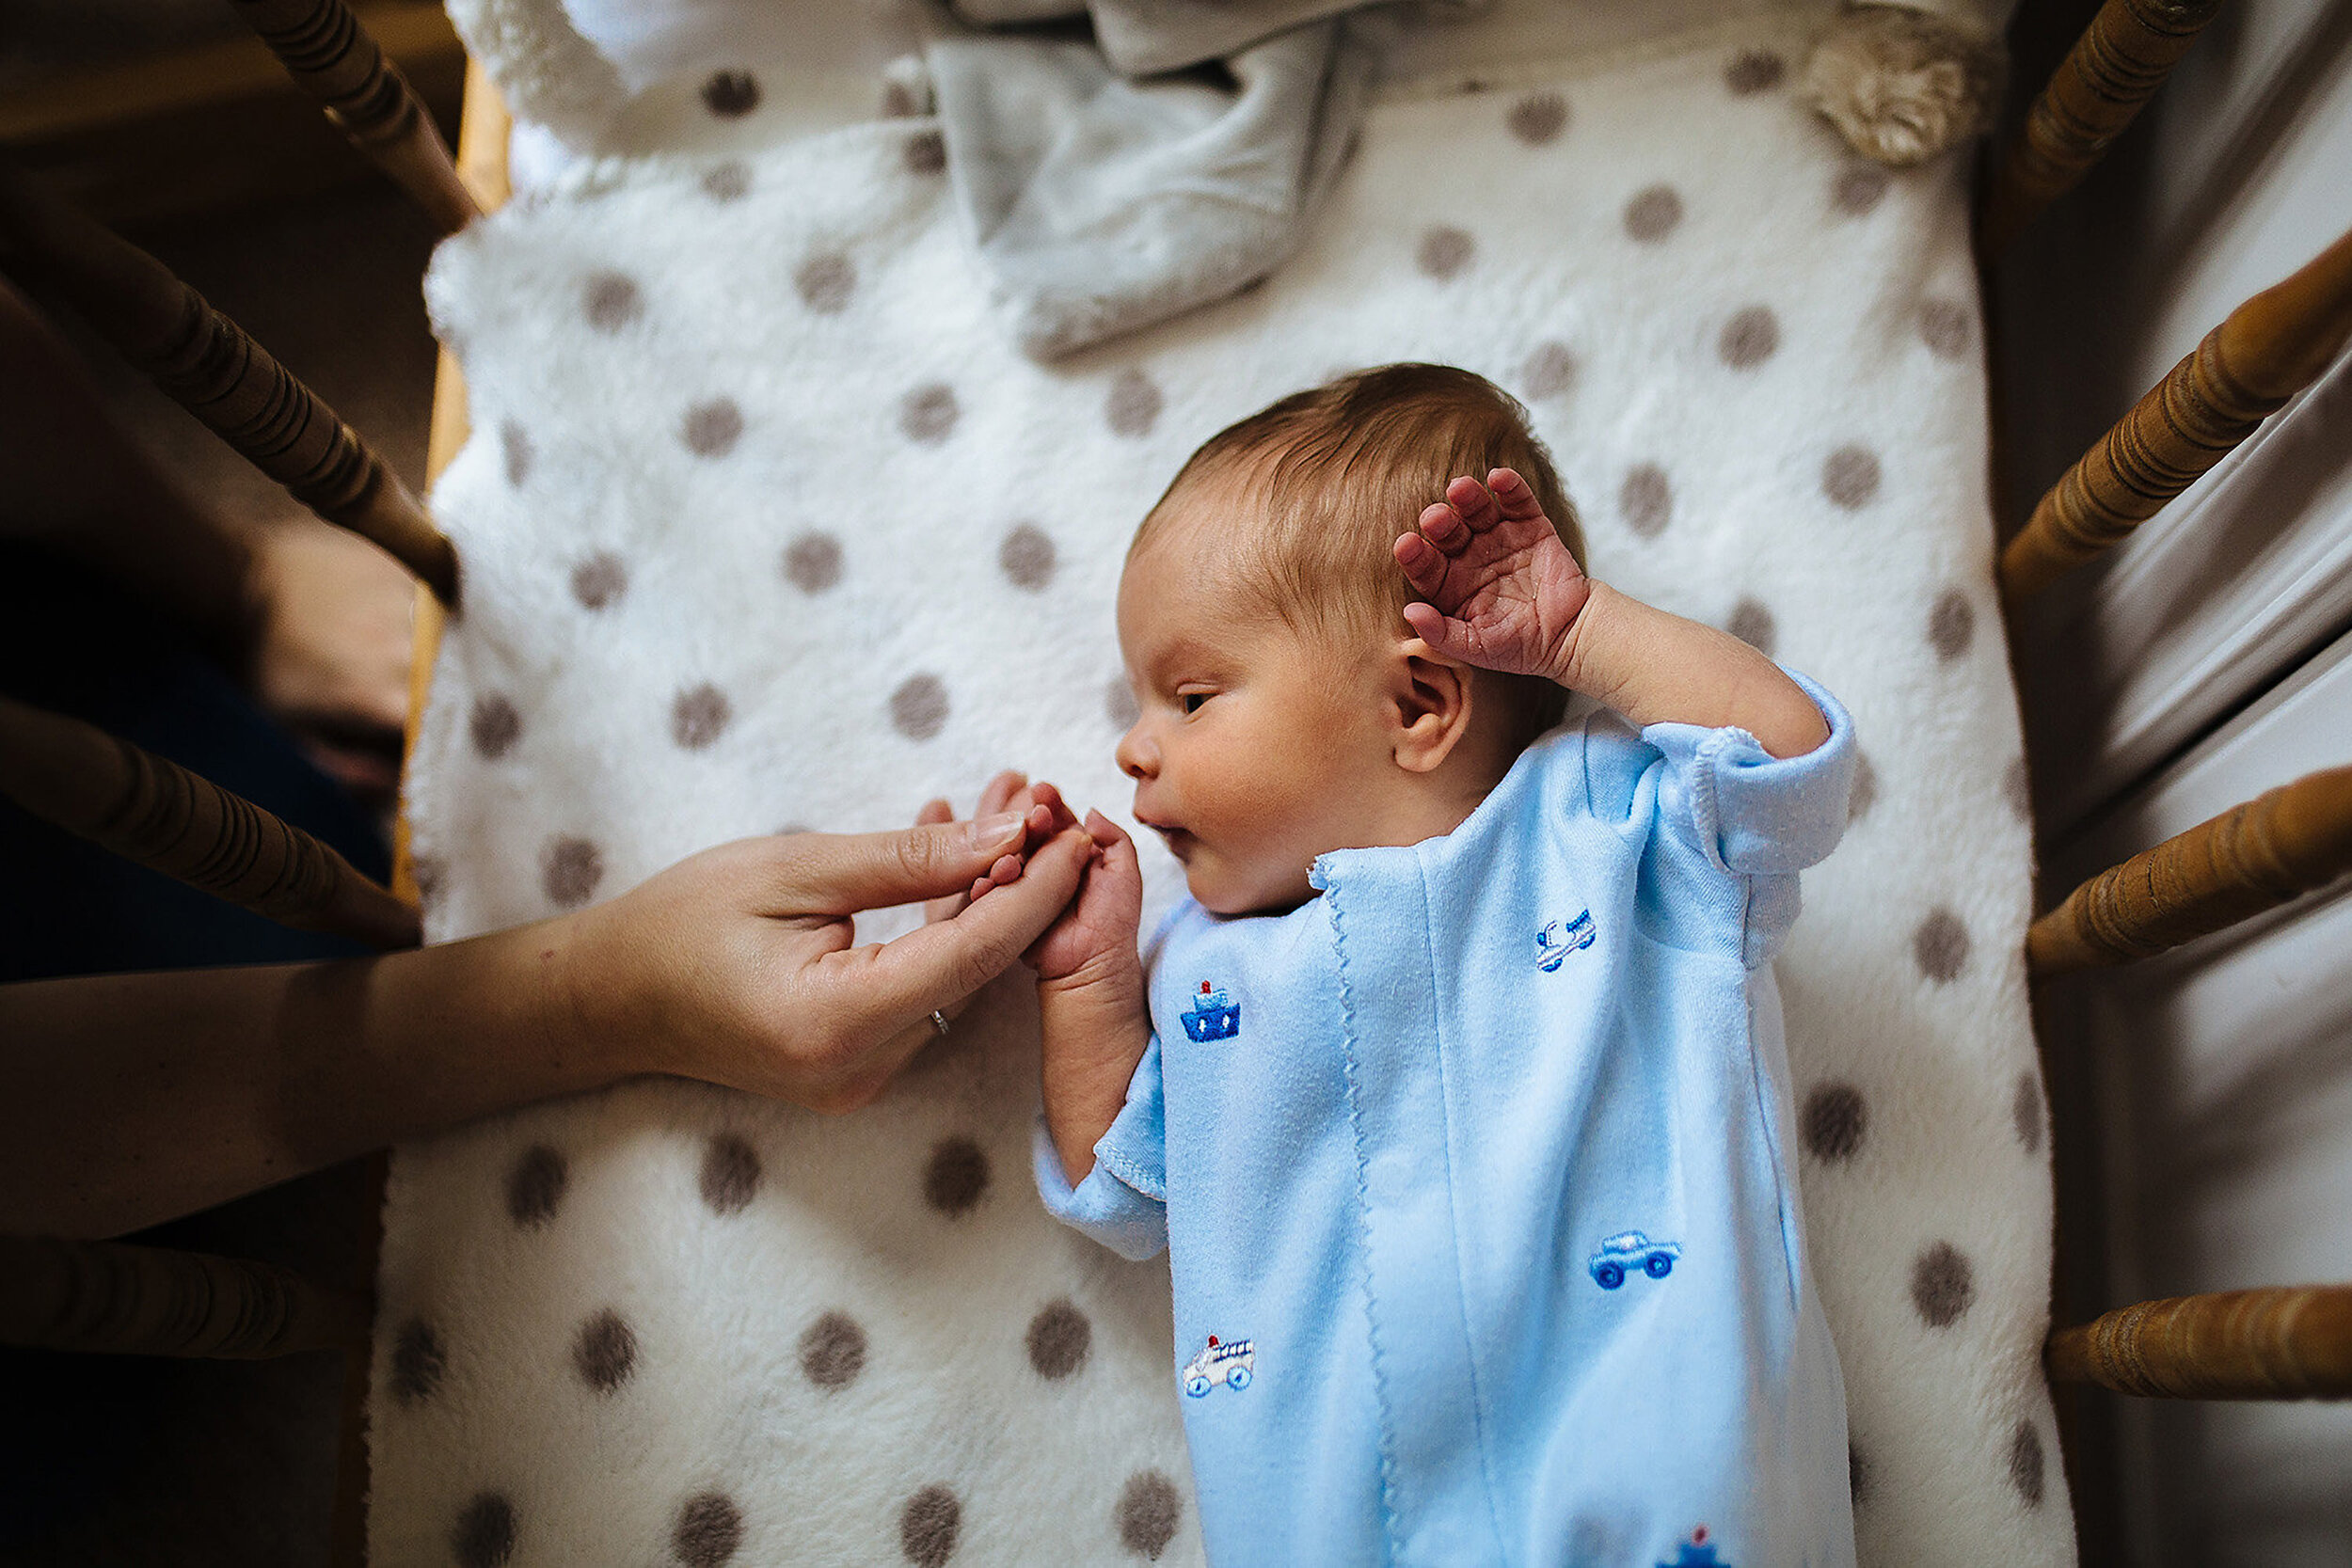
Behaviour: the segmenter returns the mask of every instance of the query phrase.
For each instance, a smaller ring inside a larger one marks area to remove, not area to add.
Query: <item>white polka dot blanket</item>
[[[992,315],[946,192],[937,128],[919,119],[866,122],[754,151],[607,158],[448,242],[428,280],[436,321],[462,356],[475,432],[433,499],[464,555],[468,601],[442,649],[412,775],[415,844],[437,940],[485,930],[612,895],[702,846],[791,826],[876,830],[1017,765],[1109,809],[1128,799],[1110,752],[1127,710],[1110,611],[1121,553],[1140,513],[1196,443],[1228,420],[1340,369],[1409,357],[1467,364],[1526,400],[1582,512],[1597,573],[1641,596],[1730,628],[1841,695],[1867,753],[1845,846],[1803,882],[1805,909],[1781,964],[1815,1262],[1848,1382],[1862,1560],[1887,1565],[2069,1562],[2072,1528],[2038,1356],[2050,1272],[2051,1186],[2019,951],[2030,896],[2016,715],[1993,592],[1979,323],[1959,158],[1904,174],[1856,163],[1788,90],[1804,24],[1765,16],[1604,62],[1490,71],[1477,88],[1387,97],[1300,255],[1248,294],[1053,368],[1025,360]],[[400,1149],[389,1198],[374,1387],[372,1545],[377,1564],[1033,1564],[1199,1560],[1163,1266],[1129,1266],[1045,1218],[1027,1181],[1036,1024],[1018,978],[998,985],[874,1108],[834,1120],[694,1085],[653,1081],[527,1111]]]

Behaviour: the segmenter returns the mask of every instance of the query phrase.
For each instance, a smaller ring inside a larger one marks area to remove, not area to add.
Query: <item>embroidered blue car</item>
[[[1702,1526],[1695,1528],[1690,1541],[1680,1544],[1677,1559],[1671,1563],[1658,1563],[1656,1568],[1734,1568],[1731,1564],[1720,1560],[1717,1547],[1709,1542],[1708,1527]]]
[[[1254,1340],[1245,1340],[1223,1343],[1216,1335],[1210,1335],[1204,1349],[1183,1369],[1179,1381],[1188,1397],[1203,1398],[1219,1383],[1237,1392],[1248,1387],[1252,1379],[1254,1364]]]
[[[1548,924],[1535,937],[1535,962],[1541,972],[1549,973],[1558,970],[1569,953],[1588,947],[1597,940],[1597,931],[1588,909],[1565,924],[1557,921]]]
[[[1240,1007],[1224,990],[1213,988],[1210,981],[1203,980],[1190,1008],[1180,1015],[1186,1036],[1194,1041],[1206,1042],[1234,1037],[1238,1032]]]
[[[1680,1247],[1674,1243],[1649,1241],[1641,1230],[1631,1230],[1607,1238],[1587,1264],[1592,1276],[1601,1289],[1614,1291],[1623,1284],[1629,1273],[1637,1269],[1654,1279],[1664,1279],[1680,1255]]]

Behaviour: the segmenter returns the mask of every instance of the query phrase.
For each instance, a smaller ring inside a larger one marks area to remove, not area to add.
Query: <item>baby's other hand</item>
[[[1101,984],[1134,988],[1136,1006],[1141,1002],[1141,963],[1137,949],[1142,886],[1136,851],[1129,835],[1099,812],[1090,810],[1083,823],[1095,847],[1075,897],[1023,958],[1044,984],[1071,990]]]
[[[1450,483],[1444,499],[1423,510],[1415,531],[1397,538],[1393,555],[1422,601],[1406,606],[1405,617],[1432,651],[1479,667],[1565,681],[1573,662],[1574,628],[1592,587],[1523,477],[1508,467],[1492,469],[1484,484],[1467,475]]]

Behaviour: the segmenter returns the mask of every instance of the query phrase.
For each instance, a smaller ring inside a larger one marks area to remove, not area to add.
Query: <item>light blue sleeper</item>
[[[1773,760],[1744,732],[1658,723],[1637,735],[1610,716],[1562,728],[1534,746],[1457,831],[1416,845],[1327,853],[1312,873],[1322,895],[1285,915],[1219,919],[1188,902],[1172,916],[1154,953],[1149,1000],[1155,1034],[1089,1177],[1073,1190],[1041,1125],[1036,1179],[1050,1210],[1128,1258],[1170,1251],[1178,1376],[1207,1556],[1215,1566],[1724,1563],[1732,1568],[1846,1568],[1854,1561],[1843,1389],[1804,1246],[1780,1010],[1770,962],[1799,910],[1797,871],[1827,855],[1843,831],[1854,754],[1849,717],[1825,691],[1802,681],[1832,724],[1832,739],[1802,758]]]

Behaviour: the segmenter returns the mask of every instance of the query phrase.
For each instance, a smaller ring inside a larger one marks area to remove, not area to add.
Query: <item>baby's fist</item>
[[[1142,886],[1137,856],[1130,836],[1098,811],[1089,811],[1084,825],[1096,847],[1074,898],[1023,958],[1044,985],[1066,989],[1107,985],[1134,987],[1140,996],[1141,969],[1137,947]]]

